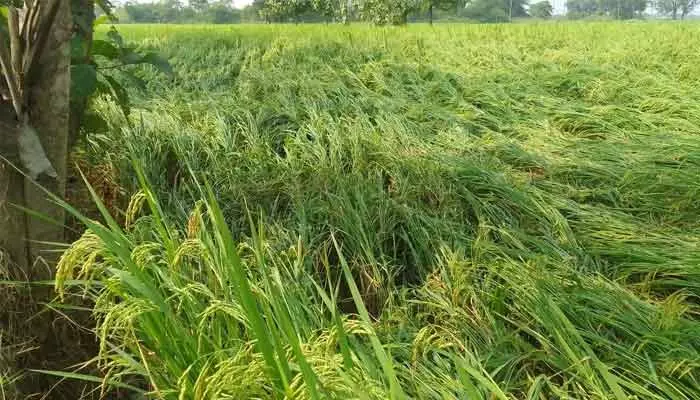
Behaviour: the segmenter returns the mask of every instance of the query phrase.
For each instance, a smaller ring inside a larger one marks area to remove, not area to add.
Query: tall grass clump
[[[149,81],[148,98],[134,91],[135,106],[128,122],[114,104],[98,101],[98,113],[109,122],[108,132],[89,132],[82,149],[83,166],[119,171],[114,184],[133,195],[127,208],[104,207],[93,190],[100,217],[87,218],[65,203],[87,229],[63,256],[58,266],[57,285],[61,294],[92,299],[101,353],[94,359],[104,376],[91,378],[76,372],[49,372],[66,377],[101,380],[105,392],[117,388],[163,399],[263,398],[468,399],[692,399],[700,397],[700,325],[697,301],[700,290],[700,84],[700,57],[691,44],[700,38],[692,24],[570,24],[491,26],[448,25],[395,28],[315,26],[135,26],[123,28],[125,37],[166,54],[177,71],[172,81],[141,70]]]

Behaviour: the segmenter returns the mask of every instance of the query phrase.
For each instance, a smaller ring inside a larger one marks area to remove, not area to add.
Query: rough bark
[[[52,278],[52,264],[56,257],[55,247],[48,244],[62,242],[64,231],[63,225],[64,213],[36,184],[5,161],[0,161],[0,247],[4,252],[5,267],[11,278],[32,281]],[[37,133],[43,149],[57,174],[56,179],[45,175],[39,175],[36,182],[62,198],[65,190],[69,121],[70,67],[70,40],[72,33],[71,2],[60,0],[58,10],[37,63],[32,66],[31,80],[26,81],[23,98],[23,110],[28,118],[28,123]],[[50,354],[60,349],[60,342],[56,341],[57,333],[53,332],[51,318],[48,314],[33,315],[36,311],[36,304],[50,300],[51,290],[44,286],[31,286],[23,295],[24,306],[15,312],[14,318],[22,324],[23,333],[33,338],[32,346],[39,346],[37,353]],[[0,102],[0,151],[5,158],[15,165],[20,165],[17,136],[20,124],[17,114],[8,99]],[[20,389],[25,394],[47,391],[51,382],[41,378],[32,378],[22,382]],[[49,367],[49,365],[25,358],[17,360],[19,369]],[[59,223],[51,223],[26,213],[14,204]],[[3,313],[10,314],[12,310],[2,309]],[[3,320],[3,325],[11,322]]]
[[[69,2],[60,1],[59,11],[36,69],[35,78],[25,90],[27,101],[25,108],[28,113],[29,123],[37,132],[47,156],[59,175],[56,179],[45,176],[38,177],[38,183],[59,196],[63,195],[65,183],[68,128],[70,77],[69,41],[72,33]],[[0,246],[9,254],[14,270],[30,279],[44,279],[51,276],[39,260],[52,258],[50,254],[45,252],[47,246],[37,242],[60,242],[63,238],[63,228],[39,219],[30,217],[12,204],[30,209],[56,221],[63,221],[63,210],[48,200],[45,193],[11,166],[3,162],[0,172]],[[6,101],[0,105],[3,132],[2,147],[3,156],[13,163],[18,164],[16,145],[19,124],[10,104]]]
[[[46,46],[40,59],[36,80],[29,89],[29,122],[37,131],[47,156],[56,170],[58,177],[54,179],[44,176],[39,177],[38,183],[60,197],[64,197],[67,165],[69,125],[70,71],[70,41],[72,34],[72,19],[69,1],[61,1],[61,5]],[[24,183],[26,207],[60,223],[58,225],[35,218],[27,218],[27,237],[29,241],[29,258],[32,263],[40,257],[49,261],[56,257],[45,251],[51,248],[36,241],[59,243],[63,241],[64,233],[62,222],[64,218],[64,210],[48,199],[47,195],[33,183],[25,178]],[[32,278],[45,279],[50,277],[50,271],[46,268],[33,268]]]
[[[1,258],[3,265],[0,266],[10,276],[16,279],[28,278],[26,273],[29,269],[27,247],[23,240],[16,240],[26,235],[26,223],[24,213],[12,204],[24,204],[24,177],[16,171],[8,162],[0,161],[0,251],[4,251],[4,257]],[[0,153],[8,161],[15,164],[19,164],[18,150],[16,145],[18,134],[18,124],[12,105],[8,99],[0,104],[0,139],[2,143],[0,147]]]

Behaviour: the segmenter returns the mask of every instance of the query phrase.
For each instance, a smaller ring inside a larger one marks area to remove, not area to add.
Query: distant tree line
[[[630,19],[640,17],[647,7],[647,0],[568,0],[566,4],[567,8],[567,17],[574,19],[598,16],[605,16],[616,19]]]
[[[661,14],[669,16],[675,20],[679,18],[683,19],[692,11],[697,7],[700,2],[700,0],[656,0],[655,7]]]
[[[642,17],[643,13],[650,7],[656,10],[659,15],[666,16],[675,19],[683,19],[698,6],[700,0],[588,0],[567,0],[566,4],[567,10],[567,16],[572,19],[595,17],[607,17],[617,19],[629,19]]]
[[[119,11],[122,22],[145,23],[202,23],[225,24],[244,22],[336,22],[367,21],[380,25],[391,24],[398,25],[413,21],[427,21],[432,23],[434,19],[458,19],[485,22],[508,22],[516,19],[532,17],[542,19],[551,18],[554,11],[550,0],[541,0],[528,5],[528,0],[253,0],[252,4],[240,9],[234,8],[231,0],[191,0],[186,3],[181,0],[161,0],[148,3],[126,2]],[[593,18],[629,19],[642,17],[646,9],[651,6],[661,14],[673,19],[684,18],[697,7],[700,0],[653,0],[653,4],[646,0],[566,0],[567,15],[570,19]]]
[[[379,24],[402,24],[412,21],[426,21],[431,22],[435,19],[466,19],[484,22],[508,22],[515,18],[529,17],[526,0],[255,0],[249,5],[241,9],[234,8],[231,1],[221,0],[216,1],[194,0],[187,2],[180,0],[161,0],[148,3],[128,1],[116,12],[122,23],[209,23],[220,24],[246,22],[336,22],[367,21]],[[552,14],[552,5],[546,0],[535,4],[534,17],[541,18],[549,18]]]
[[[238,23],[243,20],[243,10],[234,8],[230,1],[223,1],[191,0],[186,4],[180,0],[166,0],[149,3],[140,3],[132,1],[128,1],[116,12],[121,22],[140,23],[204,23],[223,24]]]

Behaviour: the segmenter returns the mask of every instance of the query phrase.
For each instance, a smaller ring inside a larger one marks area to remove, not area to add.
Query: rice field
[[[700,390],[700,24],[638,23],[564,23],[497,25],[411,25],[401,28],[320,25],[214,26],[119,26],[126,39],[164,54],[175,68],[173,79],[145,69],[148,91],[132,90],[132,109],[128,122],[115,104],[100,100],[95,107],[110,125],[107,132],[89,134],[80,155],[98,198],[105,194],[90,177],[101,176],[129,201],[101,202],[103,217],[80,217],[89,228],[61,258],[56,283],[64,298],[92,298],[101,352],[94,362],[101,370],[105,393],[116,390],[158,399],[698,399]]]

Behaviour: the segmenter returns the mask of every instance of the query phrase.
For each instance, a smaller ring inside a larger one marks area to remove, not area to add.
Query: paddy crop
[[[81,157],[94,169],[114,171],[114,181],[132,198],[128,207],[106,207],[102,222],[83,220],[89,229],[64,255],[58,269],[59,288],[67,295],[94,298],[105,387],[125,386],[157,399],[272,398],[445,399],[692,399],[700,397],[700,327],[698,301],[700,278],[700,25],[663,23],[554,23],[513,25],[446,25],[385,28],[366,26],[119,26],[126,39],[164,54],[176,70],[172,79],[146,71],[148,91],[133,90],[129,122],[108,100],[96,106],[109,125],[107,132],[88,134]]]

